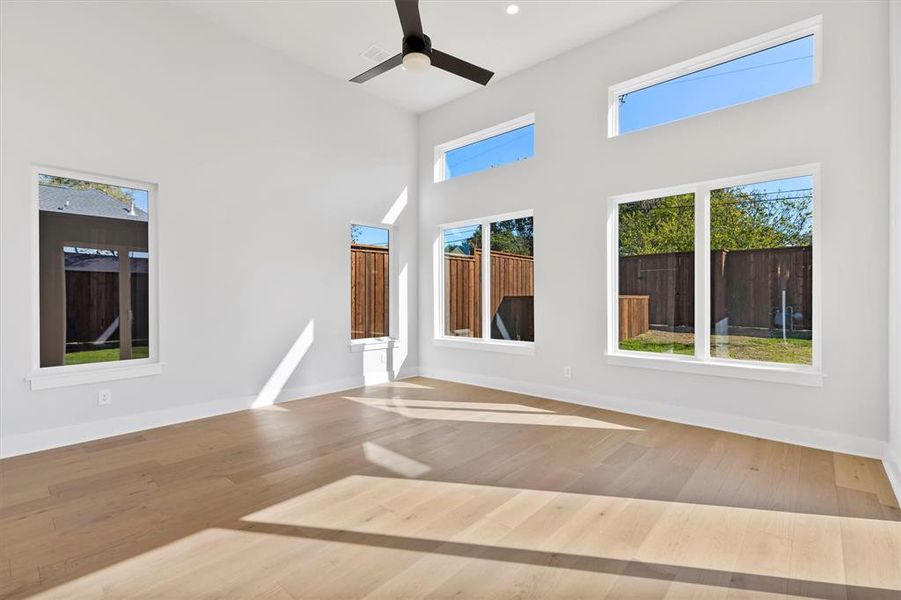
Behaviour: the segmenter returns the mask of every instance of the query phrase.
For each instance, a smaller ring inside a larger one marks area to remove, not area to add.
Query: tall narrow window
[[[534,341],[534,282],[533,217],[528,217],[498,221],[490,224],[491,312],[491,338],[501,340]]]
[[[444,279],[444,332],[446,336],[482,338],[482,224],[475,224],[445,229],[442,232]]]
[[[150,215],[149,189],[112,184],[51,174],[38,174],[39,212],[40,367],[50,367],[149,358],[151,342],[148,227]]]
[[[694,194],[688,193],[619,204],[618,208],[619,288],[618,303],[619,325],[619,348],[623,350],[694,355],[695,304],[694,299]]]
[[[711,322],[710,353],[712,357],[808,365],[812,363],[813,285],[812,259],[813,185],[812,176],[802,176],[711,190],[710,199],[711,264],[710,279],[712,317]]]
[[[389,335],[389,230],[384,228],[353,224],[350,231],[351,239],[351,339],[381,338]]]

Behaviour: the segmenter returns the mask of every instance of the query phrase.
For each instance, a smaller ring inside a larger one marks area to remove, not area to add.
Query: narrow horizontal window
[[[441,181],[474,173],[530,158],[534,155],[535,149],[534,139],[535,129],[533,114],[510,121],[441,145],[436,148],[436,166],[435,181]]]
[[[389,337],[389,230],[385,228],[353,224],[350,229],[351,245],[351,340]]]
[[[818,43],[819,19],[751,40],[616,86],[611,87],[611,135],[643,129],[805,87],[816,82],[816,47]]]

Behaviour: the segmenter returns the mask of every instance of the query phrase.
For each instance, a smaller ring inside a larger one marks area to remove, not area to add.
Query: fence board
[[[351,329],[352,339],[389,336],[389,317],[388,313],[389,299],[389,278],[388,248],[355,244],[351,248]]]

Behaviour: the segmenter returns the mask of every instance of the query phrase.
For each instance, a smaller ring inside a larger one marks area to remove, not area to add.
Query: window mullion
[[[491,340],[491,309],[490,302],[491,298],[490,247],[490,222],[485,221],[481,223],[482,231],[482,254],[481,258],[482,284],[482,339],[487,340]]]
[[[710,357],[710,316],[711,312],[710,263],[710,186],[700,186],[695,192],[695,249],[694,253],[695,263],[695,279],[694,283],[695,303],[695,356],[698,360],[707,361]]]

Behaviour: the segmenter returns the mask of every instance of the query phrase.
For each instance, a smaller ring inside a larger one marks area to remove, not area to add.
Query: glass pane
[[[351,224],[351,339],[359,339],[385,337],[389,336],[389,230],[382,228]]]
[[[149,270],[148,266],[149,254],[145,251],[129,251],[131,299],[132,359],[145,358],[149,357],[149,301],[148,276]]]
[[[710,351],[712,357],[794,364],[812,364],[812,218],[813,214],[812,177],[803,176],[711,191],[711,332]]]
[[[445,293],[445,335],[481,338],[481,283],[482,229],[480,224],[443,230]]]
[[[445,157],[446,179],[457,177],[510,163],[528,158],[534,155],[534,123],[526,126],[446,152]]]
[[[619,348],[624,350],[694,355],[694,194],[683,194],[619,205],[619,319],[618,332]]]
[[[120,360],[119,328],[119,255],[115,250],[79,247],[65,247],[63,251],[65,274],[65,365],[112,361]]]
[[[641,129],[807,86],[813,84],[814,72],[813,52],[814,46],[814,35],[805,37],[638,90],[621,95],[619,109],[619,133]]]
[[[149,344],[148,241],[148,191],[57,176],[41,174],[39,178],[40,294],[40,363],[43,367],[147,357]],[[125,262],[120,265],[120,251]]]
[[[528,217],[492,223],[490,232],[491,262],[491,339],[525,341],[534,341],[534,306],[533,217]]]

